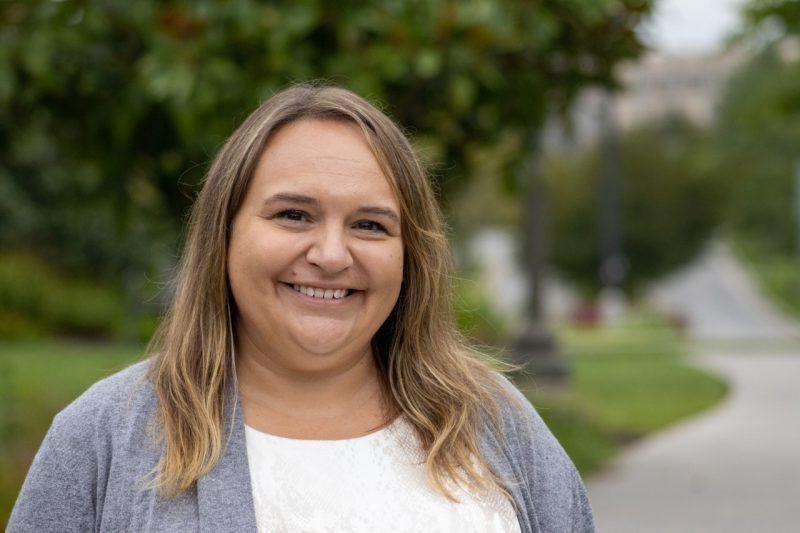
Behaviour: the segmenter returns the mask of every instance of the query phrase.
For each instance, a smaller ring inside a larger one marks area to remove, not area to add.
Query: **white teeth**
[[[350,291],[347,289],[325,289],[302,286],[294,283],[293,288],[297,291],[308,296],[324,299],[337,299],[342,298],[348,295]]]

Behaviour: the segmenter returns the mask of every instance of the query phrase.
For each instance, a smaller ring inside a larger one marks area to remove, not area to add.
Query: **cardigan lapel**
[[[214,533],[227,531],[244,532],[255,532],[257,529],[247,454],[244,423],[241,412],[241,402],[232,380],[228,388],[226,406],[234,405],[233,417],[227,416],[227,422],[233,424],[231,435],[222,455],[211,471],[197,481],[197,494],[200,532]],[[225,431],[231,431],[230,426],[226,426]]]

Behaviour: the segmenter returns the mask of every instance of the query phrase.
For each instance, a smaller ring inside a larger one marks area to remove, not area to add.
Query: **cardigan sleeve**
[[[583,483],[577,471],[573,469],[573,500],[574,510],[572,514],[573,518],[572,531],[577,532],[594,532],[595,526],[592,509]]]
[[[527,453],[523,449],[517,450],[524,465],[532,492],[531,498],[539,526],[543,532],[570,531],[576,533],[589,533],[595,531],[593,516],[584,485],[573,463],[532,405],[528,404],[525,410],[527,419],[523,432],[529,445]]]
[[[520,483],[510,485],[510,489],[518,504],[523,530],[545,533],[555,532],[594,533],[593,515],[584,485],[574,465],[536,410],[519,390],[504,377],[500,377],[501,383],[513,401],[503,404],[503,418],[507,433],[504,447],[507,463],[499,471]]]
[[[84,402],[76,401],[56,416],[33,461],[11,514],[7,528],[7,532],[51,532],[94,531],[96,527],[96,517],[98,462],[99,457],[95,427],[96,421],[91,409]]]

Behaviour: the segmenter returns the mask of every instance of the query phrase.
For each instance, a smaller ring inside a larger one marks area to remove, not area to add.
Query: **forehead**
[[[253,177],[252,191],[260,196],[286,190],[315,195],[329,195],[341,198],[352,197],[369,197],[396,204],[394,192],[359,127],[352,123],[343,121],[306,119],[293,122],[280,128],[270,139],[261,155]]]

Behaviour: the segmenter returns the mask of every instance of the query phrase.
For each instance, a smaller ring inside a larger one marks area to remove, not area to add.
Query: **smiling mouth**
[[[346,288],[328,289],[321,288],[296,284],[283,283],[295,291],[309,297],[321,300],[341,300],[359,291],[355,289]]]

